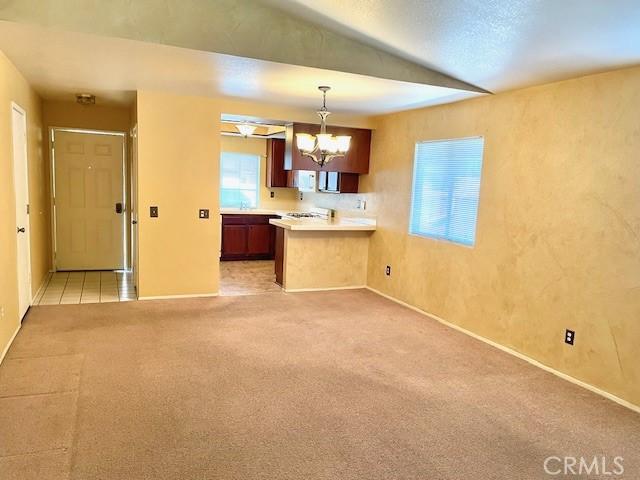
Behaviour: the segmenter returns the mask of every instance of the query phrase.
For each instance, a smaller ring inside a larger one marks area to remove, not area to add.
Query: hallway
[[[115,271],[77,271],[75,272],[56,272],[51,274],[46,285],[34,300],[32,305],[80,304],[85,303],[101,303],[137,300],[131,272]]]

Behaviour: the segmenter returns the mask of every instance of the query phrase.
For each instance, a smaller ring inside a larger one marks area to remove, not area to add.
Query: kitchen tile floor
[[[136,300],[135,289],[130,272],[114,271],[76,271],[72,272],[56,272],[52,273],[45,288],[34,300],[33,305],[71,304],[115,302]]]
[[[275,262],[272,260],[258,260],[256,261],[224,261],[220,263],[220,295],[224,296],[241,295],[248,295],[272,292],[280,292],[283,290],[275,282]]]

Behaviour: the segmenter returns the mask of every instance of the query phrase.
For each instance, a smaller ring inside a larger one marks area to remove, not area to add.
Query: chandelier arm
[[[319,163],[317,156],[312,152],[307,152],[301,151],[302,155],[308,157],[314,161],[315,163]]]

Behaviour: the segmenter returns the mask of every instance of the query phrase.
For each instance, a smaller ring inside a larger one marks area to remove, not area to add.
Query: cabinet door
[[[275,232],[275,269],[276,283],[282,287],[283,287],[284,262],[284,229],[280,227],[276,227]]]
[[[281,187],[288,187],[288,180],[287,171],[284,170],[285,144],[285,139],[267,139],[267,164],[266,185],[268,188]]]
[[[235,255],[243,255],[247,253],[248,227],[245,225],[224,225],[222,229],[222,256]]]
[[[248,230],[247,254],[252,255],[259,255],[263,254],[267,255],[271,253],[271,247],[272,243],[271,238],[271,226],[267,224],[268,225],[249,225]]]
[[[344,173],[340,173],[338,181],[338,191],[341,193],[358,193],[359,181],[359,174]]]

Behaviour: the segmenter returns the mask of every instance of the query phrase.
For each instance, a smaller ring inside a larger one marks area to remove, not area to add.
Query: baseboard
[[[220,294],[216,293],[208,293],[206,294],[192,294],[178,295],[156,296],[148,296],[138,297],[138,300],[151,300],[174,299],[197,298],[216,297]]]
[[[53,272],[49,271],[45,276],[35,295],[32,296],[31,302],[35,301],[34,300],[39,298],[39,297],[44,291],[49,282]]]
[[[49,272],[44,278],[35,295],[32,295],[30,301],[30,306],[32,306],[35,299],[37,299],[47,286],[51,276],[51,272]],[[2,363],[7,353],[19,331],[22,325],[21,321],[9,340],[7,344],[0,355],[0,364]]]
[[[486,338],[443,319],[433,314],[427,312],[369,286],[364,287],[375,293],[392,301],[439,322],[444,325],[472,337],[531,364],[550,373],[608,399],[635,412],[640,413],[640,406],[634,404],[630,402],[592,385],[575,378],[569,375],[554,369],[540,362],[517,351]]]
[[[290,289],[283,289],[284,292],[288,293],[311,292],[329,291],[340,290],[363,289],[368,288],[364,285],[359,286],[350,286],[338,287],[316,288]]]
[[[1,355],[0,356],[0,365],[1,365],[8,351],[16,337],[21,328],[21,324],[20,323],[9,340],[7,344],[3,350]]]

